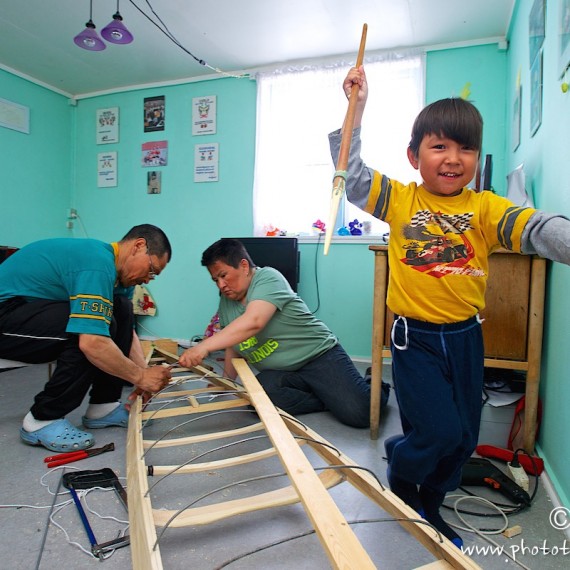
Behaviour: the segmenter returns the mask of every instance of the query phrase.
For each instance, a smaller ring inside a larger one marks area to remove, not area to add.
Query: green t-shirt
[[[234,346],[235,350],[259,371],[268,369],[283,370],[297,370],[310,361],[318,357],[337,344],[338,340],[328,327],[311,313],[302,299],[293,291],[284,277],[276,270],[269,267],[256,269],[246,296],[246,305],[223,296],[220,300],[219,311],[220,324],[222,329],[245,312],[247,304],[255,300],[262,300],[272,303],[277,309],[265,328],[256,335]]]

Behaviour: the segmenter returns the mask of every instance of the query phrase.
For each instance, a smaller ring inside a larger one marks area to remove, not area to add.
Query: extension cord
[[[517,485],[527,492],[529,491],[529,480],[527,475],[523,467],[519,466],[516,467],[511,464],[513,463],[507,463],[509,471],[513,479]]]

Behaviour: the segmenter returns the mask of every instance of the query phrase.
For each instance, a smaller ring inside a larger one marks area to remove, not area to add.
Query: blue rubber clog
[[[129,413],[123,404],[119,404],[113,411],[101,418],[95,419],[91,419],[84,416],[82,418],[83,425],[89,429],[97,429],[111,427],[115,426],[127,428],[128,426]]]
[[[32,445],[41,445],[50,451],[61,452],[66,452],[84,450],[89,448],[94,445],[94,439],[92,434],[80,430],[74,426],[66,419],[62,418],[51,423],[43,428],[30,432],[26,431],[23,427],[20,430],[20,437],[26,443]]]

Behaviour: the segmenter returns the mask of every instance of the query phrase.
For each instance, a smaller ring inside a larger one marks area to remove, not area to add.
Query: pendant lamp
[[[96,32],[96,27],[92,20],[92,0],[90,0],[90,11],[89,20],[85,25],[85,29],[74,37],[74,43],[81,48],[92,51],[102,51],[107,47]]]
[[[113,16],[113,20],[101,30],[101,35],[106,41],[117,44],[127,44],[132,42],[134,38],[123,23],[123,19],[119,11],[119,0],[117,0],[117,8],[116,12]]]

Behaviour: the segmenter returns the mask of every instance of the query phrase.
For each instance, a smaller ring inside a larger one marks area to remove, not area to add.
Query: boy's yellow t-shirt
[[[501,247],[520,253],[522,232],[534,209],[515,206],[508,200],[489,191],[478,192],[465,188],[457,196],[445,197],[433,195],[422,186],[412,183],[406,185],[373,171],[374,175],[365,211],[387,222],[390,226],[390,237],[388,251],[390,271],[387,300],[388,307],[396,314],[434,323],[462,322],[476,314],[485,307],[485,292],[488,275],[488,255]]]

